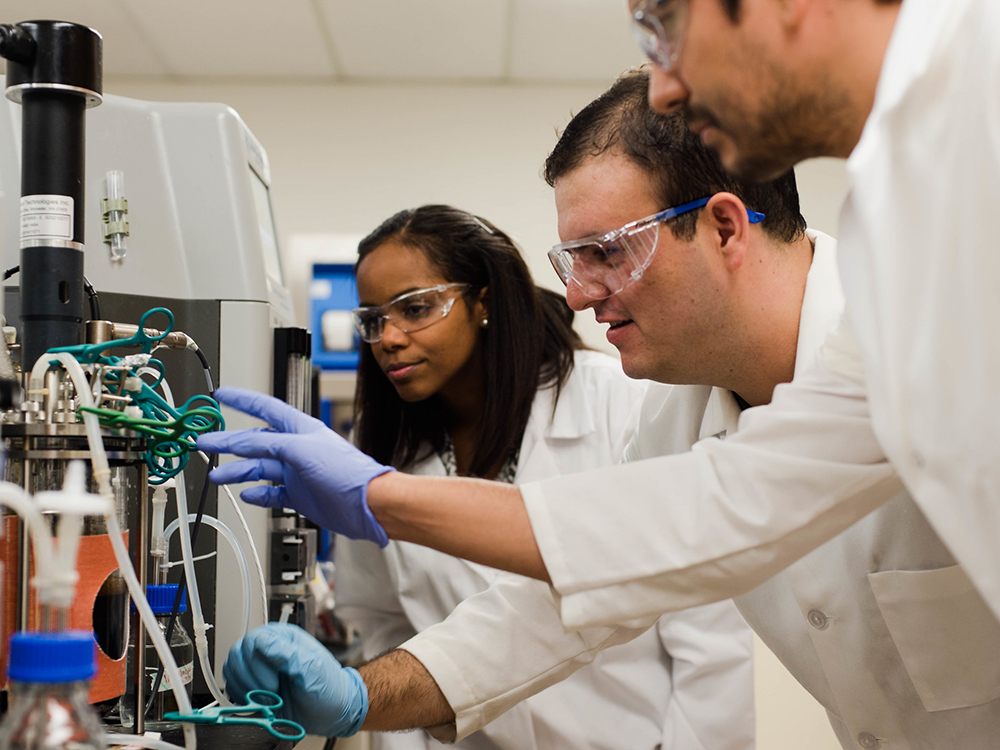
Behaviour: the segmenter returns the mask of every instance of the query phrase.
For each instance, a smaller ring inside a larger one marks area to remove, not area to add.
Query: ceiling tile
[[[352,0],[319,0],[344,76],[361,78],[481,79],[498,78],[504,74],[510,0],[382,0],[375,2]]]
[[[0,23],[18,22],[26,20],[49,19],[68,21],[84,24],[100,32],[103,38],[104,75],[125,75],[162,76],[170,73],[163,58],[151,47],[141,31],[134,26],[128,15],[122,13],[119,3],[106,0],[4,0],[1,13]]]
[[[645,59],[631,36],[625,0],[513,0],[510,76],[515,80],[571,80],[610,81],[625,69],[642,63]]]
[[[309,0],[172,0],[168,2],[155,2],[151,0],[120,0],[141,30],[162,53],[174,74],[193,77],[328,77],[336,74],[314,6]]]

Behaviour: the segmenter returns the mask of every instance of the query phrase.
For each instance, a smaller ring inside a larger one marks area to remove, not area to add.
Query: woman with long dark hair
[[[572,327],[573,314],[561,296],[536,286],[514,242],[488,221],[448,206],[431,205],[394,214],[360,243],[356,273],[361,306],[352,314],[363,345],[358,369],[355,439],[360,448],[380,462],[412,474],[472,476],[519,483],[617,462],[634,429],[644,385],[625,377],[617,360],[585,348]],[[411,544],[392,542],[383,550],[368,542],[337,538],[337,612],[361,630],[366,658],[397,646],[416,633],[444,619],[463,600],[487,588],[499,572]],[[615,680],[600,678],[602,668],[614,670],[617,657],[614,648],[570,680],[523,703],[456,746],[467,748],[580,748],[581,709],[589,697],[600,702],[610,734],[617,735],[623,715],[636,722],[643,708],[615,704]],[[626,646],[630,670],[637,656],[647,657],[637,669],[656,673],[650,683],[670,682],[659,640],[653,632]],[[422,733],[375,735],[375,748],[430,748],[440,744]],[[662,731],[662,715],[649,717],[650,732]],[[585,745],[602,748],[601,738],[589,736]]]

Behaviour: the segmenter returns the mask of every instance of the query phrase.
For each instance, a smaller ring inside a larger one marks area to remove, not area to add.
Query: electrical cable
[[[198,357],[204,369],[208,388],[208,395],[213,396],[215,389],[210,365],[206,356],[200,348],[194,348],[193,350]]]
[[[217,454],[212,457],[208,468],[200,496],[194,523],[191,528],[191,543],[193,548],[196,541],[202,523],[210,485],[208,474],[217,464],[218,458]],[[182,566],[180,584],[176,593],[170,617],[167,624],[165,639],[169,643],[174,631],[183,593],[186,587],[186,575]],[[162,662],[158,667],[144,715],[149,715],[155,701],[163,677],[164,669]]]
[[[91,317],[94,320],[101,320],[101,315],[98,294],[93,286],[84,275],[83,280],[84,288],[89,298]],[[16,265],[6,270],[3,275],[3,282],[9,279],[20,271],[20,265]]]
[[[84,275],[83,279],[84,289],[88,295],[91,315],[92,320],[102,320],[98,295],[94,287]]]

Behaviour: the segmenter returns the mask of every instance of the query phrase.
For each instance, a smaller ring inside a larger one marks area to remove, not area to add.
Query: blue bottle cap
[[[92,631],[66,631],[61,633],[37,632],[18,632],[12,635],[10,642],[8,673],[10,679],[17,682],[55,684],[90,680],[97,672],[96,643]]]
[[[166,584],[162,585],[147,585],[146,596],[148,602],[154,614],[159,615],[170,614],[173,610],[173,606],[179,584]],[[187,611],[186,596],[186,588],[181,596],[181,600],[179,609],[179,613],[183,613]]]

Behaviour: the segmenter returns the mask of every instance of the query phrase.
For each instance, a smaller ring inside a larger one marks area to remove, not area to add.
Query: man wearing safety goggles
[[[712,198],[706,197],[658,212],[600,236],[594,236],[562,243],[552,248],[547,255],[562,282],[568,287],[572,284],[585,298],[597,300],[615,295],[639,278],[650,263],[658,243],[661,224],[689,212],[705,207]],[[747,209],[748,220],[752,224],[760,223],[765,218],[763,214]]]
[[[631,376],[692,385],[652,391],[644,404],[642,425],[627,454],[632,460],[685,450],[699,437],[733,435],[742,407],[769,402],[775,384],[786,381],[810,360],[824,333],[835,325],[841,306],[832,239],[804,232],[792,175],[765,186],[745,185],[726,176],[678,121],[653,115],[643,106],[647,75],[633,72],[572,120],[546,164],[546,177],[555,188],[560,234],[567,240],[551,251],[573,308],[593,308]],[[342,670],[326,656],[318,668],[308,654],[323,654],[313,643],[275,628],[255,632],[236,649],[225,667],[234,684],[250,684],[264,659],[294,684],[299,678],[323,689],[287,696],[290,703],[311,708],[318,717],[347,717],[336,730],[347,734],[365,721],[363,696],[371,695],[367,729],[394,729],[441,724],[431,732],[440,739],[463,737],[510,706],[593,659],[599,650],[637,635],[643,627],[595,628],[567,634],[549,587],[523,579],[506,579],[462,606],[445,623],[429,629],[396,652],[357,671]],[[836,704],[885,706],[887,692],[859,677],[873,657],[898,681],[907,680],[905,669],[869,591],[868,574],[881,568],[916,564],[913,547],[923,556],[948,554],[919,521],[909,499],[903,496],[869,525],[738,602],[756,629],[819,697],[833,685]],[[705,702],[685,701],[685,731],[698,730],[674,746],[732,747],[735,741],[724,712],[741,701],[736,682],[716,683]],[[405,326],[441,318],[448,290],[418,290],[378,308],[358,311],[361,335],[373,338],[386,318]],[[798,645],[835,614],[845,623],[836,647],[817,656]],[[656,531],[654,548],[633,547],[637,560],[670,548],[670,529],[656,524],[657,508],[633,492],[631,501],[645,505]],[[927,716],[918,698],[913,697],[890,710],[894,723],[906,726]],[[869,539],[909,523],[910,536],[889,555]],[[467,525],[479,524],[491,503],[477,499],[487,488],[466,486],[477,516],[463,519]],[[413,506],[447,496],[448,486],[438,485],[425,498],[416,486],[404,500]],[[854,712],[835,715],[834,724],[848,736],[861,718]],[[828,606],[829,616],[817,607],[807,620],[794,607],[797,598]],[[425,301],[410,322],[404,302],[412,296]],[[388,520],[378,498],[369,495],[379,521]],[[839,569],[838,562],[853,554],[858,570]],[[516,634],[517,647],[506,649],[495,646]],[[878,649],[868,645],[871,631],[878,631]],[[677,673],[677,688],[694,676]],[[672,504],[691,510],[679,495]],[[622,535],[612,524],[602,533]],[[650,212],[669,203],[679,208]],[[314,665],[300,675],[299,663]],[[333,452],[321,454],[332,466]],[[706,620],[703,636],[713,631]]]

